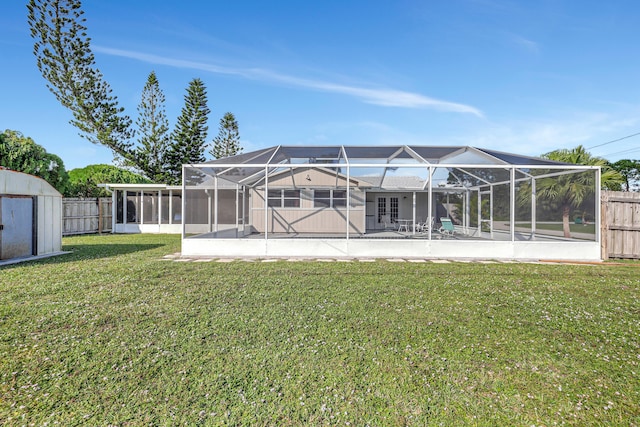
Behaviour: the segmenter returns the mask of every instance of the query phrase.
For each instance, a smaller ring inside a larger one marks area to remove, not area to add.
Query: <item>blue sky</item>
[[[581,145],[612,161],[624,158],[640,158],[640,135],[623,138],[640,132],[640,3],[634,0],[512,1],[503,0],[389,1],[189,1],[112,0],[84,2],[83,9],[97,64],[128,115],[135,121],[140,94],[149,73],[154,69],[167,100],[166,109],[172,128],[182,107],[186,86],[196,76],[206,83],[209,101],[209,141],[217,134],[220,118],[228,111],[235,113],[245,151],[276,145],[383,145],[387,144],[468,145],[530,155]],[[69,122],[71,113],[57,102],[37,69],[26,19],[26,1],[11,0],[0,7],[1,94],[0,129],[17,129],[62,158],[68,170],[90,164],[113,162],[111,152],[78,136],[78,132]]]

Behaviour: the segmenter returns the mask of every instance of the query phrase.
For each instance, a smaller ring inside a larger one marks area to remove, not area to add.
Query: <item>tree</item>
[[[169,126],[164,107],[165,97],[160,88],[158,80],[154,71],[149,74],[146,84],[143,89],[140,103],[138,107],[139,116],[136,122],[138,129],[139,138],[136,150],[137,164],[141,170],[145,171],[145,175],[153,182],[164,182],[166,178],[167,157],[169,146]]]
[[[122,160],[123,164],[134,168],[155,181],[165,178],[174,183],[180,180],[183,159],[203,160],[204,146],[200,150],[196,141],[189,138],[190,134],[200,134],[206,140],[206,115],[210,112],[206,106],[206,92],[201,81],[196,79],[199,84],[192,84],[196,99],[205,102],[201,105],[184,106],[193,113],[184,120],[193,120],[194,127],[190,128],[188,123],[178,123],[175,135],[179,138],[174,145],[164,140],[163,127],[166,123],[162,106],[164,99],[157,83],[149,76],[139,111],[142,117],[136,122],[143,134],[137,147],[133,141],[135,134],[131,120],[120,106],[110,87],[96,66],[80,0],[28,0],[28,21],[34,44],[34,52],[40,72],[47,81],[47,86],[63,106],[71,110],[73,118],[70,122],[80,130],[80,135],[95,144],[101,144],[111,149],[117,158]],[[165,141],[169,146],[163,156],[162,150]],[[162,167],[169,168],[164,175],[158,172]],[[154,104],[158,109],[151,113]],[[152,104],[152,98],[158,103]]]
[[[621,174],[624,180],[624,191],[631,191],[635,188],[638,189],[638,181],[640,181],[640,160],[635,160],[623,159],[611,164],[612,168],[617,171]]]
[[[185,97],[185,103],[171,138],[172,139],[170,151],[168,158],[169,168],[168,184],[179,184],[181,180],[182,165],[190,163],[200,163],[205,161],[205,149],[208,129],[207,122],[207,117],[210,111],[207,105],[207,97],[206,88],[203,82],[196,78],[189,83]]]
[[[63,194],[69,184],[69,178],[64,166],[63,161],[56,155],[49,153],[41,146],[35,143],[32,138],[23,136],[21,132],[10,130],[5,130],[0,136],[0,166],[13,170],[30,174],[44,179]]]
[[[563,233],[566,238],[570,237],[570,227],[569,222],[571,209],[579,208],[586,199],[594,194],[596,174],[589,171],[540,178],[536,180],[536,189],[537,197],[557,204],[562,213]],[[559,162],[601,167],[601,186],[605,189],[613,188],[621,182],[623,178],[618,172],[610,168],[608,163],[605,159],[593,156],[581,145],[573,149],[560,149],[545,154],[540,157]],[[530,203],[530,197],[526,193],[530,194],[530,190],[523,186],[523,191],[520,192],[522,203]]]
[[[74,118],[69,122],[81,130],[81,135],[93,143],[107,146],[124,159],[135,162],[135,153],[132,148],[131,139],[134,133],[131,127],[131,119],[125,115],[109,85],[103,78],[102,74],[95,66],[95,59],[90,47],[90,39],[87,35],[80,0],[30,0],[28,6],[28,19],[34,44],[34,52],[40,72],[48,82],[47,86],[61,104],[71,110]]]
[[[220,121],[219,134],[213,139],[213,148],[209,153],[216,159],[218,159],[232,156],[241,152],[240,139],[237,120],[231,112],[227,112]]]
[[[106,189],[98,187],[98,184],[109,183],[149,183],[150,181],[142,176],[134,173],[111,165],[98,164],[96,165],[90,165],[83,168],[72,169],[69,173],[70,186],[64,195],[68,197],[106,197],[110,195]]]

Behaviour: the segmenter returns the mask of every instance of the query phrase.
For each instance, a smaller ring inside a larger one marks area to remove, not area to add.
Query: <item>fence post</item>
[[[97,199],[98,203],[98,233],[102,235],[103,229],[103,219],[102,204],[102,200],[99,196]]]
[[[609,236],[607,224],[608,224],[608,214],[607,216],[608,207],[609,191],[603,191],[601,195],[600,212],[600,228],[601,250],[601,257],[604,261],[609,259],[608,248],[608,242]]]

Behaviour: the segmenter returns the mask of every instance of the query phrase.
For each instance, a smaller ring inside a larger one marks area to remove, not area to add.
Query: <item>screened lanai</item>
[[[560,163],[543,159],[465,146],[278,146],[205,163],[183,166],[183,256],[244,256],[445,257],[599,259],[599,168]]]

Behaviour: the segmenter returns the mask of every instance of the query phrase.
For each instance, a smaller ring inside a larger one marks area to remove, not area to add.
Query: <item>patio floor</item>
[[[425,240],[429,240],[429,233],[408,231],[410,232],[391,230],[370,230],[363,234],[359,234],[353,233],[349,235],[349,239],[390,239],[395,240],[400,239]],[[510,232],[495,231],[492,238],[474,236],[458,233],[451,235],[442,234],[436,231],[431,234],[431,240],[504,241],[511,241]],[[345,233],[300,233],[293,232],[289,233],[268,233],[268,240],[283,239],[345,239]],[[188,236],[188,238],[203,239],[229,238],[250,239],[265,239],[265,233],[254,233],[241,237],[237,237],[229,235],[229,230],[218,232],[218,235],[214,232]],[[557,236],[541,235],[537,233],[533,240],[530,233],[520,233],[516,232],[515,237],[516,241],[544,241],[577,240],[575,239],[567,239]]]

